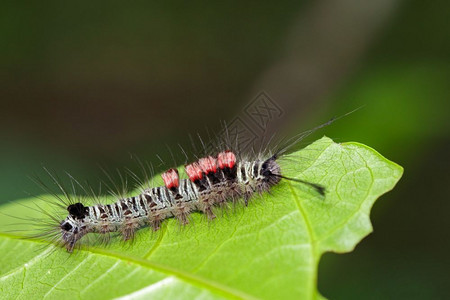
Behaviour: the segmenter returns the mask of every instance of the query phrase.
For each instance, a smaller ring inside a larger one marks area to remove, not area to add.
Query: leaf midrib
[[[308,289],[311,293],[311,299],[313,294],[314,284],[317,280],[317,268],[315,267],[316,261],[316,241],[311,224],[303,207],[298,196],[295,192],[294,188],[293,188],[291,183],[287,183],[290,189],[294,199],[294,201],[305,223],[310,242],[311,248],[311,264],[312,276],[309,285]]]

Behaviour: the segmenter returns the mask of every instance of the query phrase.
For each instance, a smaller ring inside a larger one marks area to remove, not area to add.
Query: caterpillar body
[[[189,214],[194,211],[201,211],[211,220],[215,218],[212,208],[216,206],[225,206],[229,201],[234,202],[242,198],[246,205],[253,194],[266,192],[283,178],[280,167],[276,161],[276,155],[265,160],[249,161],[237,161],[236,156],[232,151],[228,150],[219,153],[216,157],[208,156],[186,166],[185,169],[188,179],[180,179],[177,169],[169,169],[161,175],[165,185],[144,190],[141,194],[132,197],[121,199],[114,203],[105,205],[100,204],[91,206],[85,206],[81,203],[75,203],[67,206],[68,216],[60,223],[61,237],[60,241],[70,253],[77,242],[85,235],[92,232],[94,233],[107,234],[111,232],[120,232],[125,240],[133,238],[135,231],[143,226],[150,226],[155,231],[159,229],[162,221],[167,218],[176,217],[182,225],[187,225]],[[322,193],[323,187],[310,183]]]

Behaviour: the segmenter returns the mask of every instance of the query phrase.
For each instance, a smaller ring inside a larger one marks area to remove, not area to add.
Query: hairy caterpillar
[[[282,180],[290,180],[311,186],[321,195],[325,195],[325,187],[296,178],[289,178],[283,175],[283,171],[277,161],[295,144],[318,129],[333,123],[337,117],[327,122],[288,140],[285,145],[274,151],[261,151],[251,159],[245,157],[237,150],[233,150],[232,143],[224,143],[219,147],[223,149],[212,155],[206,155],[184,167],[188,179],[181,179],[177,169],[172,168],[162,173],[163,186],[143,189],[141,193],[135,196],[118,198],[115,203],[87,205],[70,197],[65,189],[52,177],[63,193],[64,197],[56,196],[61,201],[58,205],[64,207],[67,211],[66,217],[62,220],[48,214],[52,218],[50,229],[35,236],[49,238],[57,244],[66,248],[68,252],[72,252],[74,248],[84,236],[94,233],[107,237],[111,233],[119,233],[125,241],[133,238],[137,229],[148,226],[157,231],[165,219],[174,217],[179,220],[180,224],[185,225],[189,223],[189,214],[196,211],[203,212],[210,221],[216,217],[213,211],[214,207],[227,207],[228,203],[235,203],[241,200],[246,206],[253,195],[267,192]]]

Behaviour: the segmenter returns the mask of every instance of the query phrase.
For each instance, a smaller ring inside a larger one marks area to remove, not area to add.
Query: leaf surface
[[[369,215],[371,207],[377,198],[393,188],[402,175],[403,169],[365,145],[354,143],[337,144],[325,137],[301,150],[293,153],[279,160],[284,175],[322,184],[327,188],[326,196],[322,197],[307,186],[297,183],[283,180],[268,193],[253,198],[247,208],[238,206],[225,212],[212,222],[207,222],[202,214],[192,213],[192,223],[182,229],[174,219],[165,221],[161,231],[152,234],[148,229],[140,229],[132,244],[115,239],[107,246],[92,246],[84,248],[71,255],[37,240],[17,239],[16,234],[7,233],[18,221],[6,215],[29,218],[36,216],[36,212],[15,203],[0,207],[0,215],[0,293],[4,298],[87,299],[111,298],[142,299],[202,298],[207,299],[235,298],[254,299],[313,299],[321,297],[317,290],[318,263],[322,254],[327,251],[343,253],[351,251],[361,239],[372,231]],[[32,206],[36,199],[25,199],[20,202],[27,206]]]

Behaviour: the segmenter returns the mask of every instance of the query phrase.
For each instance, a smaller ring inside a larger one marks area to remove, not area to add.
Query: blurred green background
[[[0,13],[0,203],[27,197],[27,193],[38,194],[42,192],[27,176],[43,175],[42,165],[58,171],[66,170],[76,177],[98,184],[101,174],[98,164],[111,169],[127,167],[134,169],[129,153],[157,163],[156,153],[166,160],[170,160],[166,145],[172,148],[190,143],[188,134],[219,130],[221,120],[229,120],[238,115],[260,90],[265,90],[285,112],[282,118],[271,123],[269,131],[290,134],[306,129],[361,106],[361,110],[316,133],[313,139],[325,134],[337,141],[357,141],[368,145],[405,168],[404,176],[394,191],[382,197],[375,205],[372,212],[374,232],[360,243],[352,254],[326,254],[320,263],[319,291],[331,299],[442,299],[449,296],[450,210],[450,140],[448,115],[450,111],[450,1],[393,0],[365,1],[348,0],[290,1],[283,0],[278,2],[178,3],[84,3],[70,4],[62,2],[32,3],[14,2],[2,3]]]

